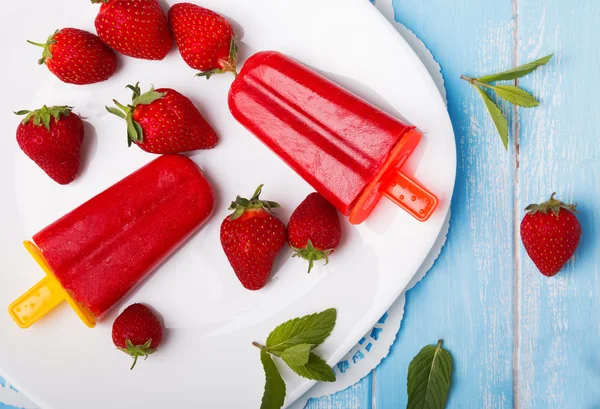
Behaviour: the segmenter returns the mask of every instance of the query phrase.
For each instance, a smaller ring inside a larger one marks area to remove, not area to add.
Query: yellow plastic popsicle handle
[[[10,305],[9,312],[14,321],[22,328],[26,328],[44,316],[62,302],[64,301],[64,291],[55,278],[47,276]]]
[[[60,284],[41,252],[34,243],[25,240],[24,245],[30,254],[46,274],[46,277],[20,297],[9,306],[9,313],[15,322],[22,328],[27,328],[47,314],[62,302],[66,300],[80,318],[88,327],[93,328],[96,322],[94,315],[84,307],[80,306]]]

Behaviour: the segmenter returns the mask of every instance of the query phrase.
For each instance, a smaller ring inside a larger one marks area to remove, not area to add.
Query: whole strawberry
[[[126,308],[116,319],[113,324],[112,331],[112,337],[114,345],[120,350],[135,358],[130,369],[134,368],[137,362],[138,357],[143,356],[146,358],[157,350],[162,340],[163,329],[161,324],[151,310],[143,304],[133,304]]]
[[[51,178],[58,183],[64,185],[68,184],[76,178],[80,165],[80,154],[81,146],[84,136],[84,126],[80,117],[71,112],[73,108],[66,106],[56,106],[50,107],[44,106],[40,109],[32,111],[24,110],[16,112],[17,115],[26,115],[25,119],[19,124],[16,134],[17,141],[22,151],[40,167]]]
[[[539,204],[531,204],[524,210],[528,211],[521,223],[520,231],[523,244],[529,256],[533,261],[541,273],[547,276],[553,276],[558,273],[575,252],[581,236],[581,226],[575,214],[577,213],[576,205],[572,204],[568,205],[554,198],[554,192],[549,201]]]
[[[271,209],[279,207],[278,203],[267,201],[263,201],[259,199],[262,189],[262,184],[255,192],[250,200],[238,196],[231,204],[229,210],[235,211],[222,221],[220,236],[222,247],[236,275],[244,287],[250,290],[258,290],[264,287],[270,275],[273,263],[277,255],[285,245],[286,239],[286,232],[284,224],[270,213]]]
[[[172,38],[166,15],[157,0],[92,0],[92,3],[101,3],[101,8],[95,20],[95,25],[98,36],[107,44],[115,50],[125,55],[136,58],[151,60],[161,60],[165,58],[172,46]]]
[[[179,3],[172,6],[169,12],[169,21],[180,53],[185,62],[194,69],[202,71],[197,76],[204,76],[208,79],[215,74],[230,72],[237,76],[236,66],[237,48],[234,36],[234,32],[230,24],[225,18],[210,10],[190,3]]]
[[[299,205],[293,213],[288,224],[288,242],[290,246],[295,252],[293,256],[303,258],[309,262],[308,272],[310,273],[315,261],[324,259],[328,263],[328,257],[337,247],[340,241],[342,232],[341,225],[337,210],[319,194],[315,192],[308,195],[304,201]]]
[[[64,28],[51,35],[45,44],[28,41],[29,43],[44,48],[42,58],[37,61],[40,65],[45,64],[51,72],[63,82],[81,85],[91,84],[104,81],[111,77],[117,68],[117,59],[115,53],[95,35],[83,30],[72,28]]]
[[[148,92],[142,94],[138,83],[134,86],[128,84],[127,88],[133,90],[132,104],[126,106],[113,99],[118,108],[106,107],[109,112],[126,120],[127,126],[128,144],[136,143],[143,150],[152,153],[161,154],[178,153],[195,150],[213,148],[218,142],[217,136],[213,130],[190,100],[175,90],[167,88],[161,88],[156,90],[152,87]]]

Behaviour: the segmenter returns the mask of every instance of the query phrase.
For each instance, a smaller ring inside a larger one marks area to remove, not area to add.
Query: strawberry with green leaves
[[[286,239],[286,232],[285,225],[271,213],[271,209],[279,207],[278,203],[260,200],[260,196],[262,189],[262,184],[255,192],[250,200],[239,196],[231,204],[229,209],[234,212],[223,220],[220,233],[221,244],[230,264],[242,285],[249,290],[259,290],[265,286],[270,275],[275,258],[285,245]]]
[[[37,61],[40,65],[45,64],[51,72],[63,82],[80,85],[90,84],[105,81],[113,75],[117,66],[117,59],[115,53],[95,35],[83,30],[72,28],[64,28],[53,33],[44,44],[28,41],[29,43],[43,48],[42,58]]]
[[[92,3],[102,3],[95,21],[95,25],[98,36],[108,45],[120,53],[130,57],[151,60],[163,60],[172,48],[172,37],[167,18],[165,13],[157,0],[92,0]]]
[[[189,3],[179,3],[172,6],[169,12],[169,21],[180,53],[185,62],[192,68],[201,71],[198,75],[208,78],[215,74],[231,72],[237,77],[236,64],[238,50],[236,44],[233,30],[229,22],[222,16],[208,9]]]
[[[24,120],[19,124],[16,134],[17,142],[24,153],[31,159],[51,178],[58,183],[64,185],[68,184],[76,178],[80,167],[80,153],[84,135],[84,126],[80,117],[72,112],[72,108],[67,106],[56,106],[50,107],[44,106],[40,109],[32,111],[24,110],[16,112],[17,115],[26,115]]]
[[[574,254],[579,243],[582,232],[580,224],[576,216],[577,211],[576,204],[566,204],[554,198],[555,192],[548,201],[541,204],[531,204],[525,209],[527,213],[521,222],[520,231],[523,244],[529,256],[543,275],[550,276],[556,275]]]
[[[214,147],[218,141],[217,135],[198,110],[188,98],[173,89],[167,88],[154,89],[142,94],[138,83],[134,86],[128,84],[127,88],[133,91],[132,101],[131,105],[124,105],[113,99],[113,101],[117,107],[105,107],[109,112],[125,120],[127,124],[127,133],[129,147],[133,142],[146,152],[160,154],[178,153],[202,149],[209,149]]]
[[[293,213],[288,224],[288,242],[294,251],[294,257],[299,257],[307,260],[309,264],[308,270],[309,274],[316,260],[325,260],[327,265],[330,254],[335,251],[341,239],[342,231],[338,211],[317,192],[308,195],[306,199],[299,205]]]
[[[130,369],[133,369],[137,363],[138,357],[142,356],[146,358],[150,355],[156,352],[161,343],[163,334],[163,329],[161,324],[154,314],[147,306],[138,303],[128,306],[116,319],[113,324],[112,331],[112,337],[114,345],[121,351],[131,356],[134,360]]]

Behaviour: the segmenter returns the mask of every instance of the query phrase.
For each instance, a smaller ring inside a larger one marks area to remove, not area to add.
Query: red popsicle
[[[234,117],[261,140],[343,214],[349,216],[352,223],[359,224],[367,218],[383,194],[421,221],[427,220],[437,206],[437,198],[424,188],[401,173],[399,169],[418,144],[421,134],[412,126],[406,124],[332,82],[304,65],[278,52],[268,51],[255,54],[246,61],[239,75],[232,85],[229,95],[229,107]]]
[[[27,241],[26,246],[48,271],[50,275],[28,293],[10,306],[10,313],[20,326],[29,326],[65,298],[73,305],[88,325],[92,324],[167,258],[205,223],[213,211],[214,203],[214,194],[211,186],[195,163],[186,157],[178,155],[164,155],[148,164],[75,209],[33,236],[34,244]]]

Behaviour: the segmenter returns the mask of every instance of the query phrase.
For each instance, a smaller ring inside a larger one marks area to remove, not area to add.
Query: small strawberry
[[[116,319],[113,324],[112,331],[112,337],[114,345],[120,350],[135,358],[130,369],[134,368],[137,362],[138,357],[143,356],[146,358],[155,352],[161,343],[163,332],[162,325],[150,309],[142,304],[134,304],[127,307]]]
[[[299,205],[293,213],[288,224],[288,242],[290,246],[296,253],[292,256],[303,258],[309,262],[308,272],[310,273],[315,261],[324,259],[328,263],[328,257],[336,248],[340,241],[342,232],[341,225],[337,210],[319,194],[315,192],[308,195],[304,201]]]
[[[172,37],[167,18],[162,8],[157,0],[92,0],[92,3],[102,3],[100,10],[95,20],[95,25],[98,36],[108,45],[118,52],[130,57],[151,60],[163,60],[172,48]]]
[[[553,276],[558,273],[575,252],[582,233],[580,224],[575,214],[577,213],[576,204],[567,205],[554,198],[554,192],[549,201],[539,204],[533,204],[525,208],[528,212],[522,220],[520,230],[522,241],[527,252],[541,273],[547,276]]]
[[[72,28],[63,28],[50,36],[45,44],[28,41],[29,43],[44,48],[43,55],[38,61],[40,65],[45,64],[51,72],[63,82],[81,85],[91,84],[104,81],[111,77],[117,68],[117,59],[115,53],[95,35],[83,30]]]
[[[175,90],[167,88],[154,89],[142,94],[138,83],[134,86],[128,84],[127,88],[133,90],[132,104],[126,106],[113,99],[119,109],[112,107],[105,107],[109,112],[126,120],[127,125],[128,145],[135,143],[146,152],[161,154],[178,153],[195,150],[213,148],[218,142],[217,136],[213,130],[190,100]]]
[[[234,36],[234,32],[230,24],[225,18],[210,10],[190,3],[179,3],[172,6],[169,12],[169,21],[180,53],[185,62],[194,69],[203,71],[196,76],[204,76],[208,79],[215,74],[230,72],[237,76],[236,66],[237,52],[238,51]]]
[[[14,112],[18,115],[26,115],[25,119],[19,124],[16,134],[18,144],[25,154],[31,159],[54,180],[58,183],[64,185],[68,184],[76,178],[80,165],[80,154],[81,146],[84,136],[84,126],[80,117],[71,112],[72,108],[67,106],[56,106],[50,107],[44,106],[40,109],[32,111],[25,110]]]
[[[264,287],[270,275],[273,263],[277,255],[285,245],[286,239],[285,225],[269,212],[280,205],[276,203],[259,199],[262,189],[262,184],[256,191],[250,200],[238,196],[231,204],[229,210],[235,210],[232,214],[226,217],[222,222],[220,236],[223,249],[238,278],[244,287],[250,290],[258,290]]]

